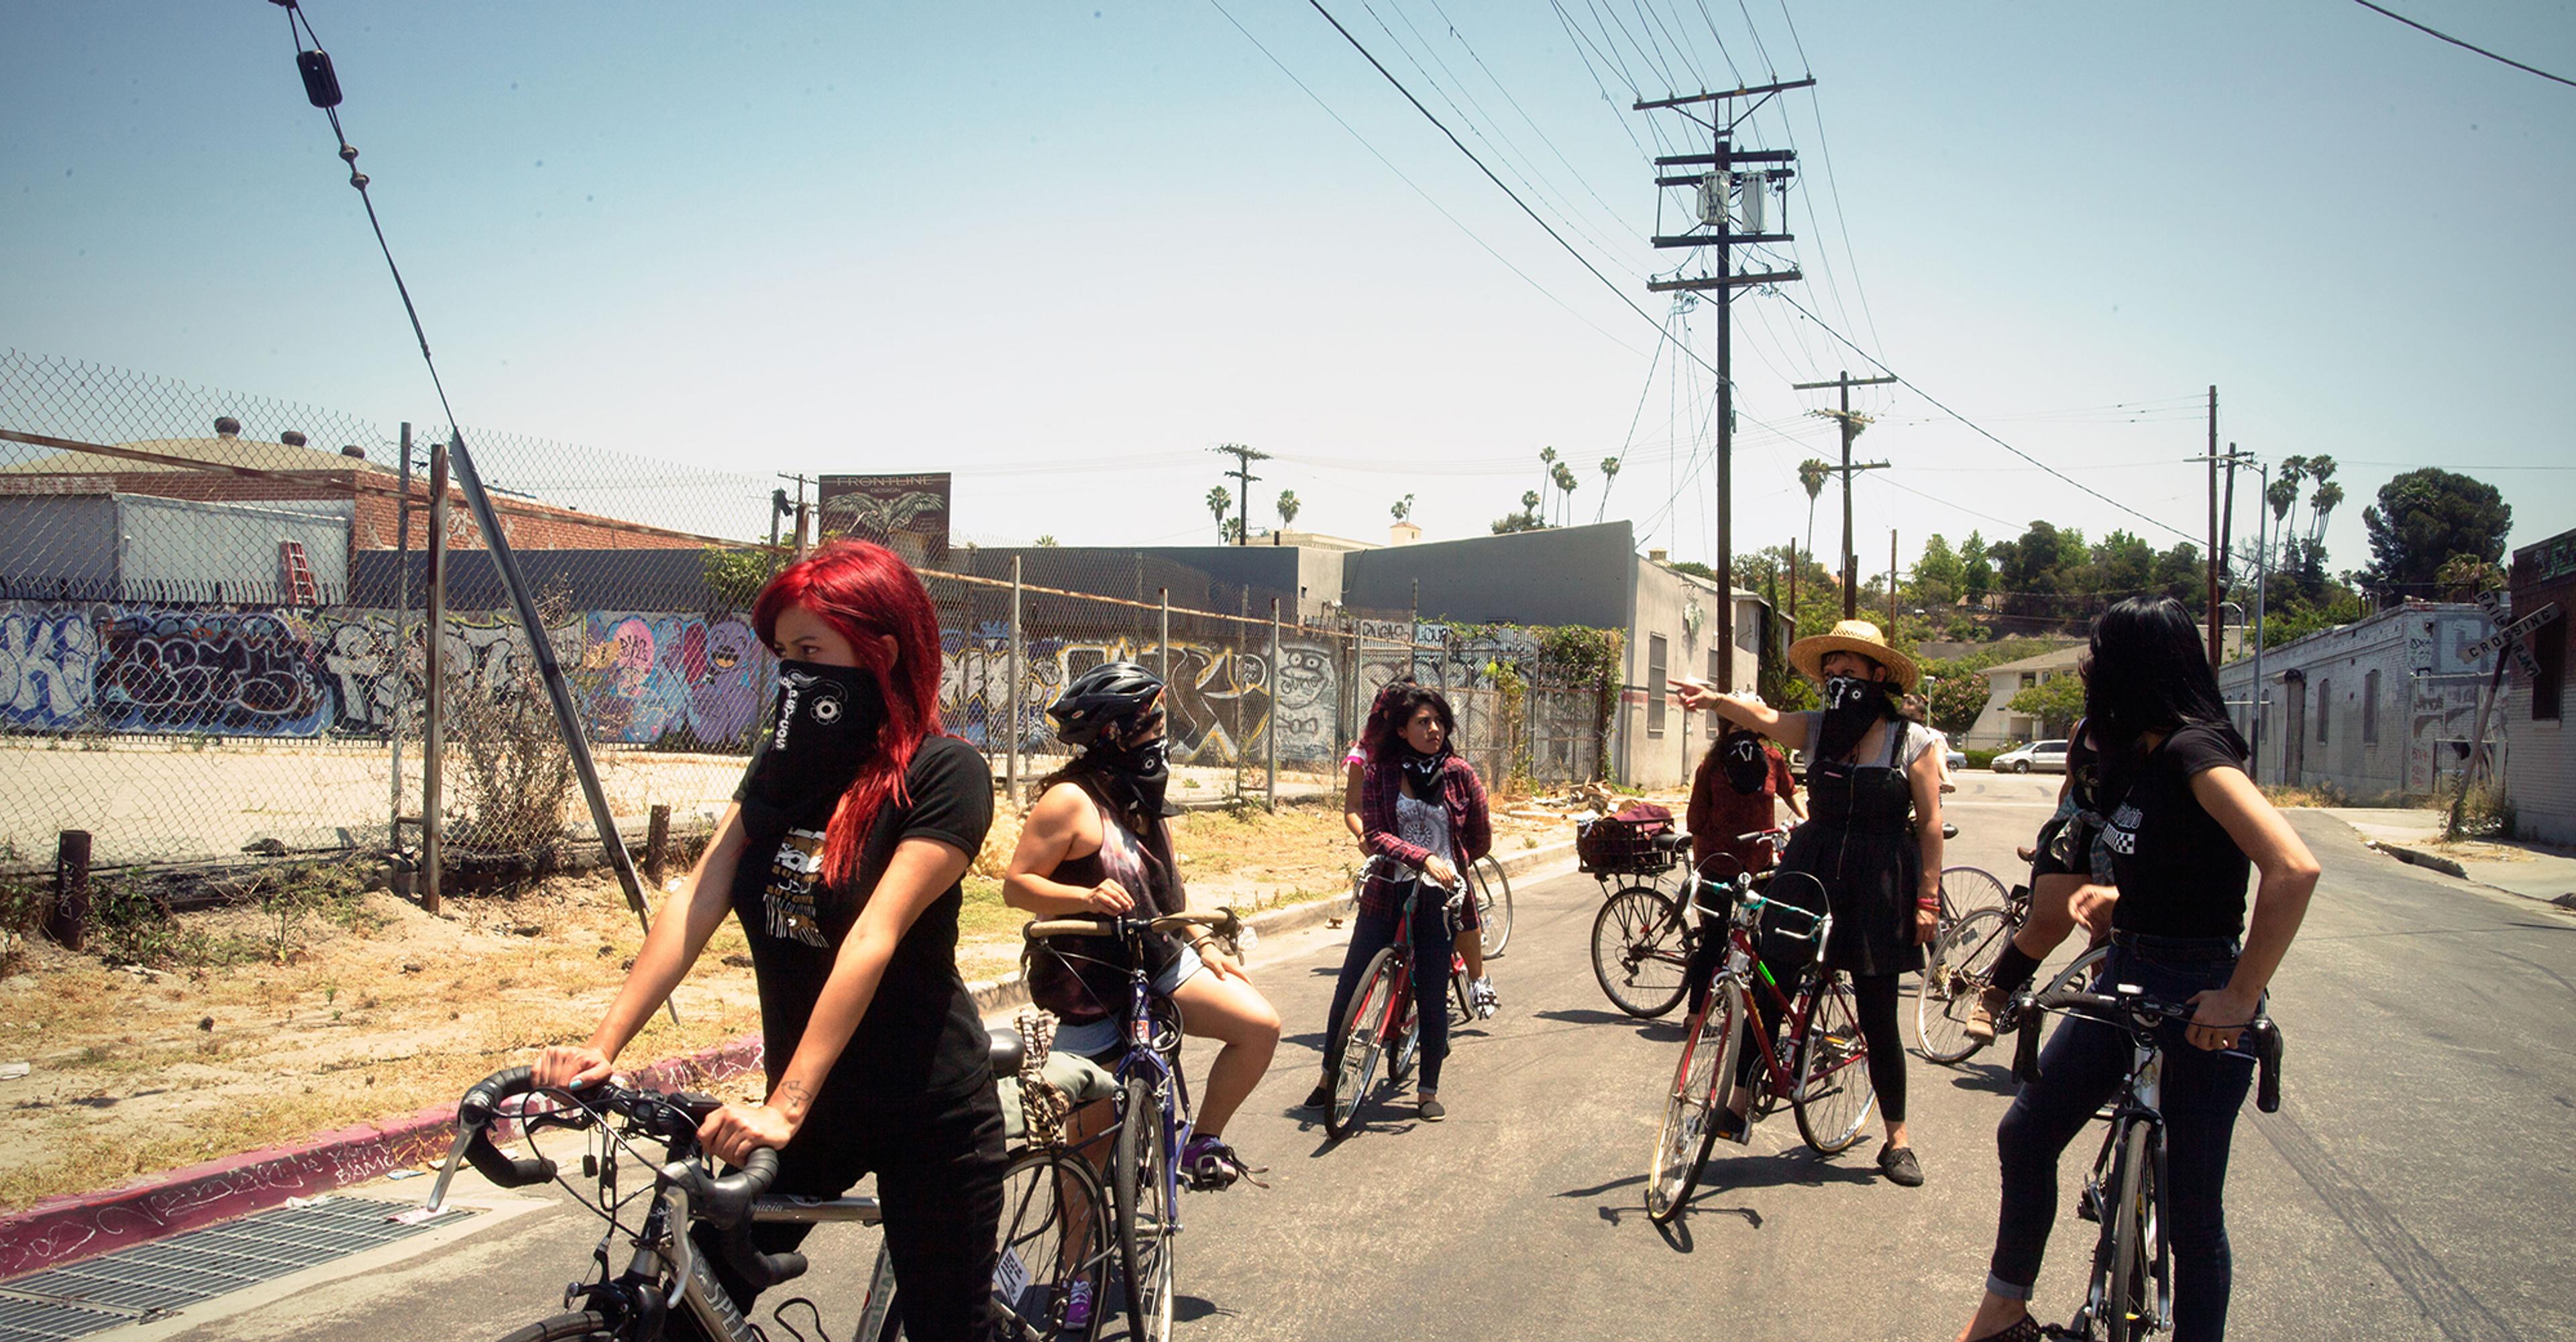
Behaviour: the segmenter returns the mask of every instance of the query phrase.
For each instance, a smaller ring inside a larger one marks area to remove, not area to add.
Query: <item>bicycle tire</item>
[[[1059,1150],[1040,1149],[1023,1152],[1006,1167],[1002,1177],[1003,1204],[998,1233],[993,1336],[1006,1342],[1041,1342],[1048,1339],[1096,1339],[1108,1310],[1105,1297],[1114,1213],[1089,1162]],[[1076,1285],[1087,1283],[1092,1304],[1088,1325],[1070,1332],[1063,1327],[1063,1304]]]
[[[1489,854],[1478,859],[1470,868],[1477,900],[1480,945],[1483,956],[1489,959],[1501,956],[1510,939],[1513,922],[1513,902],[1508,876],[1500,862]]]
[[[1130,1077],[1125,1084],[1123,1113],[1113,1152],[1112,1177],[1118,1244],[1131,1335],[1145,1342],[1164,1342],[1172,1320],[1172,1209],[1168,1204],[1167,1154],[1162,1127],[1162,1110],[1153,1087],[1144,1077]]]
[[[1868,1052],[1851,995],[1839,975],[1828,975],[1814,987],[1815,1002],[1806,1019],[1796,1058],[1796,1090],[1790,1098],[1799,1130],[1808,1147],[1822,1154],[1834,1154],[1849,1148],[1858,1138],[1877,1102],[1869,1073]]]
[[[1386,1073],[1391,1086],[1400,1088],[1410,1082],[1420,1056],[1419,1001],[1408,999],[1405,1004],[1404,1020],[1398,1029],[1394,1048],[1386,1054]]]
[[[505,1335],[499,1342],[571,1342],[576,1339],[613,1339],[606,1315],[596,1311],[583,1311],[554,1316],[526,1326]]]
[[[1690,1201],[1713,1144],[1715,1093],[1728,1035],[1733,1030],[1735,1002],[1732,986],[1720,983],[1688,1022],[1681,1056],[1665,1107],[1647,1177],[1645,1200],[1650,1219],[1657,1225],[1670,1224]]]
[[[1479,1019],[1476,1014],[1472,995],[1471,978],[1463,968],[1454,968],[1448,977],[1449,1000],[1459,1011],[1461,1024],[1472,1025]]]
[[[2156,1216],[2155,1155],[2156,1128],[2148,1122],[2132,1122],[2125,1133],[2120,1154],[2120,1183],[2113,1223],[2108,1229],[2110,1241],[2110,1277],[2102,1317],[2110,1342],[2141,1342],[2160,1328],[2162,1310],[2149,1293],[2156,1289],[2156,1263],[2162,1258],[2161,1227]]]
[[[1688,973],[1685,931],[1671,899],[1653,886],[1637,885],[1621,889],[1604,902],[1594,921],[1590,952],[1596,979],[1613,1005],[1632,1017],[1654,1020],[1670,1012],[1686,993]]]
[[[1946,1065],[1958,1063],[1986,1046],[1965,1034],[1966,1017],[1977,1002],[2014,930],[2008,913],[2000,907],[1975,910],[1937,939],[1919,979],[1915,1020],[1918,1047],[1927,1060]]]
[[[1944,868],[1940,878],[1941,918],[1945,930],[1982,908],[2005,908],[2010,898],[2009,888],[2001,879],[1982,869],[1971,866],[1961,865]]]
[[[1333,1077],[1333,1098],[1325,1120],[1328,1134],[1338,1140],[1356,1129],[1358,1116],[1373,1083],[1386,1041],[1378,1023],[1385,1019],[1392,991],[1394,948],[1378,951],[1364,970],[1344,1016],[1333,1025],[1343,1044],[1339,1065]]]

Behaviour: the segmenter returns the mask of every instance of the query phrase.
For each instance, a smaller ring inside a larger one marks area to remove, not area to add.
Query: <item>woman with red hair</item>
[[[768,1096],[761,1104],[729,1104],[707,1119],[698,1136],[710,1154],[737,1165],[764,1146],[781,1153],[774,1193],[834,1197],[875,1172],[906,1335],[922,1340],[985,1338],[1005,1161],[1002,1123],[983,1026],[955,963],[962,876],[985,838],[993,807],[989,766],[969,745],[939,728],[940,643],[933,606],[919,579],[891,550],[843,541],[782,570],[758,595],[752,623],[779,659],[777,700],[742,785],[687,882],[663,905],[621,990],[587,1044],[547,1048],[534,1069],[540,1087],[578,1087],[610,1076],[615,1058],[686,974],[728,912],[738,918],[750,947],[762,1010]],[[757,1247],[774,1254],[795,1245],[809,1227],[773,1224],[751,1229]],[[747,1308],[758,1289],[737,1277],[720,1251],[705,1257],[737,1304]]]

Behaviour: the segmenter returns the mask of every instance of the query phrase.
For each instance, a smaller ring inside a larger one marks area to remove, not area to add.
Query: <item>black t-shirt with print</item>
[[[990,767],[965,740],[937,735],[923,740],[907,770],[905,804],[888,803],[873,821],[853,884],[829,887],[819,880],[820,848],[837,796],[819,798],[799,812],[778,811],[738,791],[747,839],[730,894],[749,944],[762,1008],[766,1068],[773,1084],[793,1056],[841,946],[901,841],[918,836],[943,842],[971,856],[980,850],[993,814]],[[987,1035],[954,960],[963,889],[954,883],[929,905],[897,945],[863,1019],[829,1074],[818,1102],[873,1107],[951,1100],[990,1082]]]
[[[2222,727],[2194,724],[2177,729],[2132,770],[2135,779],[2107,819],[2102,845],[2110,852],[2119,895],[2113,914],[2113,928],[2134,934],[2183,938],[2237,938],[2243,931],[2250,862],[2223,827],[2200,804],[2191,789],[2192,780],[2207,769],[2224,766],[2242,769],[2245,762]]]

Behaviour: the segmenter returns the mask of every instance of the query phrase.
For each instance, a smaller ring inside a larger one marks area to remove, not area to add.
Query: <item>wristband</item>
[[[1923,910],[1938,911],[1941,905],[1939,897],[1918,897],[1917,908]]]

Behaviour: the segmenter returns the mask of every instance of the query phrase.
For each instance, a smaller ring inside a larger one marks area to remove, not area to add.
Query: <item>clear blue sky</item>
[[[1219,441],[1273,451],[1254,509],[1295,488],[1305,528],[1378,537],[1401,494],[1433,538],[1480,533],[1538,481],[1537,449],[1552,444],[1583,469],[1578,518],[1601,506],[1600,458],[1628,452],[1607,508],[1683,558],[1707,558],[1714,533],[1702,458],[1710,378],[1657,353],[1666,303],[1643,292],[1657,203],[1642,156],[1683,124],[1627,111],[1632,96],[1812,72],[1824,82],[1760,115],[1752,139],[1801,152],[1791,218],[1807,280],[1786,292],[1949,405],[2137,512],[2199,536],[2203,388],[2220,386],[2222,439],[2268,455],[2332,453],[2349,496],[2327,534],[2334,567],[2366,563],[2361,509],[2391,474],[2437,463],[2496,483],[2514,504],[2516,546],[2576,527],[2576,472],[2564,405],[2576,304],[2576,92],[2432,40],[2344,0],[2106,5],[1638,1],[1533,3],[1329,0],[1334,13],[1655,321],[1642,318],[1550,241],[1304,4],[413,5],[312,0],[349,97],[343,111],[465,421],[742,472],[955,470],[961,537],[1107,544],[1208,539]],[[320,116],[303,104],[281,11],[258,0],[9,6],[0,21],[14,73],[0,88],[0,343],[392,419],[436,417],[408,332]],[[1910,560],[1925,533],[2015,535],[2028,520],[2178,538],[2036,471],[1899,389],[1873,389],[1861,455],[1898,463],[1858,488],[1860,553],[1880,563],[1893,525]],[[1738,545],[1780,543],[1806,526],[1792,467],[1834,440],[1790,384],[1865,366],[1777,298],[1738,302]],[[2576,77],[2576,13],[2566,6],[2403,0],[2414,18]],[[1712,354],[1707,307],[1686,338]]]

